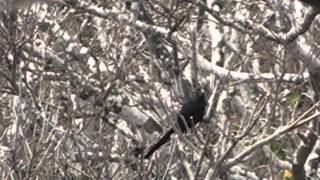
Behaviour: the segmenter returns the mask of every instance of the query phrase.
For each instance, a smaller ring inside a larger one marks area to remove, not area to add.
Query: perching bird
[[[197,123],[202,120],[205,110],[206,105],[205,94],[203,90],[199,88],[194,91],[189,98],[187,98],[183,104],[181,109],[176,118],[176,128],[171,128],[163,134],[155,144],[150,146],[146,152],[144,156],[144,158],[148,158],[158,149],[164,144],[170,140],[170,136],[178,129],[179,130],[183,133],[186,133],[188,129],[192,128]]]

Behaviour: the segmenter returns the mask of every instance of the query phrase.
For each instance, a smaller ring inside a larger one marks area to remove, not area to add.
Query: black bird
[[[205,94],[203,90],[199,88],[192,92],[192,93],[190,97],[185,100],[183,104],[181,109],[176,118],[175,128],[171,128],[162,135],[156,143],[150,146],[146,152],[144,156],[144,158],[148,158],[158,149],[164,144],[170,140],[170,136],[176,131],[174,130],[179,130],[183,133],[186,133],[188,129],[192,128],[197,123],[202,120],[205,110],[206,105]]]

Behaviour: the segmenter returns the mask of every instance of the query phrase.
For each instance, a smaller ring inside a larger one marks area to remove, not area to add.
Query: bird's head
[[[200,88],[197,88],[193,91],[192,96],[197,97],[204,97],[205,96],[205,92],[204,89]]]

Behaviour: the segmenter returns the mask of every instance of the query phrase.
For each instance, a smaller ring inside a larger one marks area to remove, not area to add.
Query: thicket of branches
[[[304,4],[298,1],[244,0],[233,1],[205,0],[95,0],[19,1],[0,1],[0,179],[204,179],[293,179],[302,180],[308,178],[314,179],[318,176],[319,152],[319,114],[318,109],[320,93],[319,30],[319,4],[306,0]],[[170,143],[161,148],[149,159],[143,159],[141,154],[166,128],[171,126],[184,98],[198,86],[205,88],[207,103],[206,119],[185,135],[174,135]]]

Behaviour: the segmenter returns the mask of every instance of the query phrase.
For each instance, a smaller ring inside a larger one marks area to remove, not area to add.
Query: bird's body
[[[185,100],[180,111],[179,112],[176,118],[175,127],[170,128],[169,130],[164,133],[154,145],[151,145],[144,156],[144,158],[148,158],[158,149],[164,144],[170,140],[170,136],[177,130],[181,131],[182,133],[186,133],[188,129],[192,128],[197,123],[202,120],[205,110],[206,104],[204,92],[200,89],[197,89],[192,93],[190,97]]]

